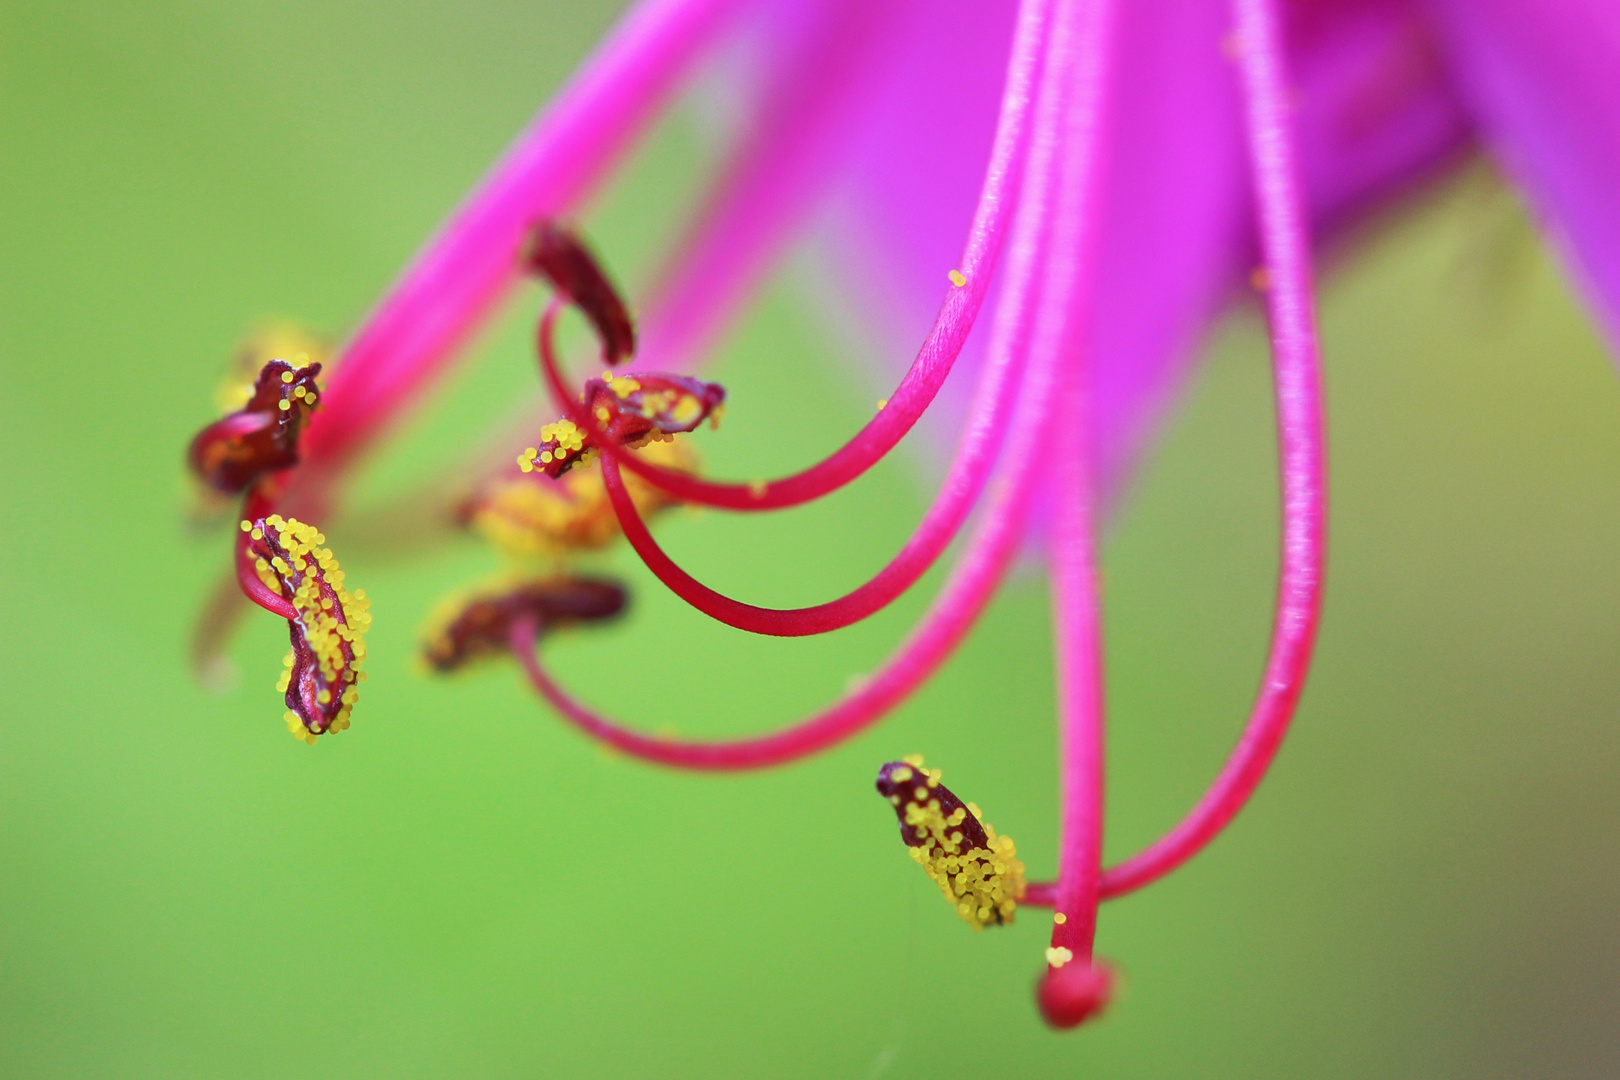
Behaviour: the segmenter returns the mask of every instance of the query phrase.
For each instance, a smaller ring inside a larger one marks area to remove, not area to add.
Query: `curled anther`
[[[902,839],[957,912],[974,929],[1010,923],[1024,891],[1024,868],[1011,837],[997,834],[973,803],[965,804],[940,783],[941,771],[927,769],[919,755],[883,765],[876,783],[877,791],[889,800],[899,820]]]
[[[606,372],[603,376],[586,382],[580,401],[608,437],[620,445],[635,448],[693,431],[707,419],[718,426],[727,393],[721,385],[678,375],[654,373],[616,376]],[[540,471],[555,479],[577,464],[589,460],[594,450],[593,434],[565,417],[541,428],[539,445],[526,449],[517,462],[524,472]]]
[[[627,597],[622,585],[597,577],[555,577],[505,582],[481,592],[451,601],[437,626],[427,636],[422,647],[423,658],[437,672],[455,671],[474,661],[509,654],[512,626],[520,620],[531,621],[543,633],[569,625],[602,621],[618,616],[625,608]]]
[[[244,406],[203,429],[191,442],[187,456],[194,472],[210,488],[228,494],[241,493],[269,473],[295,466],[299,463],[298,444],[303,427],[321,399],[317,379],[323,367],[318,361],[302,367],[278,358],[265,363]]]
[[[283,692],[287,709],[285,719],[292,734],[313,745],[319,735],[346,729],[360,683],[367,677],[359,668],[366,655],[364,635],[372,620],[364,589],[350,593],[344,584],[344,573],[329,548],[324,547],[325,537],[313,526],[274,514],[240,522],[253,568],[263,586],[288,601],[294,614],[288,621],[291,645],[278,689]]]
[[[636,344],[634,324],[620,295],[595,258],[576,234],[555,221],[547,220],[538,224],[532,232],[525,258],[527,269],[545,279],[576,306],[591,323],[602,344],[604,362],[611,366],[619,364],[634,354]]]

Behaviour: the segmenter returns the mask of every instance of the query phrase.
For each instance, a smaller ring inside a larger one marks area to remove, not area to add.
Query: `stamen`
[[[956,454],[935,500],[908,542],[876,576],[839,598],[813,607],[774,609],[743,603],[709,588],[685,572],[658,546],[642,520],[640,489],[657,490],[633,473],[622,477],[615,460],[606,455],[600,465],[617,520],[644,563],[671,590],[708,616],[747,632],[784,636],[826,633],[853,624],[881,610],[907,591],[943,554],[979,498],[1008,433],[1019,379],[1023,373],[1037,304],[1040,241],[1048,213],[1052,146],[1038,147],[1019,190],[1019,213],[1014,219],[1004,288],[994,313],[986,359]],[[751,493],[764,495],[765,483],[750,484]]]
[[[1309,671],[1320,613],[1325,553],[1326,481],[1320,350],[1313,295],[1309,229],[1288,95],[1279,16],[1274,0],[1233,0],[1241,46],[1238,57],[1247,104],[1248,143],[1268,286],[1266,300],[1272,345],[1283,518],[1280,576],[1266,670],[1246,728],[1214,783],[1184,819],[1150,847],[1105,872],[1100,888],[1104,897],[1122,895],[1167,875],[1207,846],[1241,810],[1264,777],[1290,726]]]
[[[321,399],[317,378],[323,368],[319,361],[301,367],[282,359],[273,359],[261,369],[249,399],[243,407],[202,430],[192,441],[187,455],[194,471],[207,486],[228,494],[240,493],[269,473],[299,464],[298,442],[302,428]]]
[[[766,510],[798,505],[824,496],[859,477],[891,451],[930,406],[954,364],[974,324],[994,274],[1016,200],[1011,197],[1022,178],[1033,140],[1029,133],[1037,76],[1046,51],[1052,0],[1026,0],[1021,6],[994,139],[974,217],[956,273],[964,279],[959,286],[952,277],[933,326],[904,377],[874,418],[843,447],[818,464],[781,480],[745,483],[717,483],[665,472],[622,452],[618,446],[606,440],[600,448],[623,467],[685,501],[737,510]],[[593,434],[596,426],[563,381],[549,342],[553,309],[549,309],[538,330],[540,354],[546,380],[557,403],[578,426]]]
[[[875,788],[890,802],[899,820],[902,840],[966,922],[976,930],[1012,922],[1017,904],[1024,891],[1024,864],[1017,859],[1016,846],[1010,836],[998,835],[974,804],[963,804],[941,781],[942,772],[925,768],[920,754],[882,766]]]
[[[585,577],[555,577],[505,582],[470,597],[461,598],[448,604],[438,626],[429,633],[423,645],[423,657],[432,668],[442,673],[460,669],[472,661],[505,655],[509,652],[512,624],[521,618],[543,633],[575,623],[604,621],[622,613],[627,599],[625,591],[617,582]]]
[[[876,673],[822,711],[768,734],[728,741],[683,740],[651,736],[585,706],[551,678],[536,655],[534,626],[521,620],[513,624],[512,645],[532,685],[566,720],[586,734],[638,758],[680,768],[734,770],[767,767],[818,752],[864,730],[915,691],[948,658],[974,624],[1002,580],[1022,538],[1053,419],[1051,406],[1063,357],[1057,349],[1042,347],[1032,349],[1003,453],[1004,470],[963,553],[925,617]],[[1045,107],[1045,136],[1034,139],[1038,154],[1018,203],[1022,228],[1015,231],[1014,266],[1027,266],[1036,282],[1050,227],[1046,207],[1058,187],[1055,165],[1059,108]],[[1047,52],[1046,20],[1050,13],[1047,0],[1026,0],[1021,12],[1008,88],[1029,75]],[[553,303],[543,318],[539,342],[552,386],[561,387],[546,323],[555,319],[558,307]],[[1061,70],[1042,78],[1043,97],[1063,81]],[[1003,115],[1027,108],[1029,101],[1005,102]]]
[[[1061,817],[1056,912],[1037,998],[1044,1016],[1055,1027],[1074,1027],[1106,1005],[1112,978],[1093,961],[1103,834],[1103,726],[1102,645],[1096,569],[1096,436],[1090,408],[1093,325],[1090,299],[1095,293],[1098,194],[1108,140],[1101,130],[1110,114],[1103,104],[1112,87],[1113,0],[1086,0],[1066,5],[1055,34],[1054,52],[1069,54],[1074,76],[1063,87],[1061,174],[1047,278],[1052,297],[1037,323],[1037,341],[1065,355],[1055,406],[1060,414],[1053,436],[1051,490],[1055,500],[1051,555],[1060,732]]]
[[[554,479],[588,458],[603,440],[631,449],[693,431],[711,417],[717,424],[726,397],[723,386],[681,376],[653,373],[591,379],[580,398],[583,410],[596,421],[589,430],[567,417],[541,428],[539,443],[520,456],[517,463],[524,473],[537,470]]]
[[[218,408],[225,412],[242,409],[254,394],[261,371],[266,364],[275,359],[286,359],[296,367],[306,367],[315,361],[327,366],[326,375],[330,377],[330,366],[326,364],[330,354],[330,343],[295,322],[278,321],[262,326],[242,343],[232,358],[229,371],[218,386],[215,397]]]
[[[313,746],[319,734],[346,730],[359,685],[367,676],[360,666],[365,657],[364,635],[370,624],[369,603],[362,589],[351,594],[344,585],[344,574],[318,530],[300,521],[273,515],[240,522],[262,587],[290,603],[292,614],[288,619],[291,646],[279,686],[288,708],[285,718],[292,733]]]
[[[548,280],[554,288],[571,300],[591,322],[602,345],[604,362],[612,367],[634,354],[636,345],[634,327],[624,302],[584,243],[572,232],[551,221],[542,221],[532,232],[526,262],[529,269]]]

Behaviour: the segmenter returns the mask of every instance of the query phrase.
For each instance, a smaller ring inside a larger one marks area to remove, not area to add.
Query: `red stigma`
[[[298,465],[298,441],[303,426],[320,399],[316,379],[323,367],[319,362],[300,368],[284,360],[273,359],[261,369],[250,397],[243,408],[204,428],[192,441],[187,455],[194,472],[210,487],[226,494],[241,493],[268,473]]]
[[[1049,967],[1038,983],[1036,996],[1042,1015],[1052,1027],[1062,1029],[1074,1028],[1099,1015],[1110,1003],[1114,986],[1114,973],[1110,967],[1095,961],[1087,962],[1078,958],[1060,967]]]
[[[525,261],[529,270],[542,277],[577,306],[591,323],[602,343],[604,362],[612,367],[633,355],[636,346],[634,326],[625,304],[597,261],[576,235],[556,222],[547,220],[537,225],[532,233]]]

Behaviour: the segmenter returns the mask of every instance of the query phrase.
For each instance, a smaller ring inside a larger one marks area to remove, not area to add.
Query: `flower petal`
[[[1488,145],[1510,174],[1523,186],[1555,242],[1570,259],[1612,342],[1620,344],[1620,7],[1611,0],[1432,0],[1431,5],[1448,62]]]
[[[1110,489],[1123,483],[1162,410],[1179,386],[1204,330],[1245,279],[1254,262],[1249,185],[1225,0],[1135,0],[1120,11],[1108,181],[1102,222],[1094,374],[1102,467]],[[1007,30],[1005,14],[965,5],[921,24],[886,100],[874,108],[874,130],[860,162],[852,218],[860,247],[877,248],[885,273],[860,285],[859,296],[880,307],[880,331],[915,335],[930,309],[967,219],[993,116]],[[1458,155],[1469,133],[1422,25],[1399,0],[1337,0],[1294,8],[1290,34],[1308,190],[1319,233],[1336,232]],[[955,431],[954,399],[945,396],[944,431]],[[951,380],[958,392],[972,381],[965,370]]]

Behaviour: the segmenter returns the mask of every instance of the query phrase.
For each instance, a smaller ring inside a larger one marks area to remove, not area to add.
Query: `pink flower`
[[[541,633],[565,621],[611,616],[623,600],[612,583],[529,583],[466,605],[433,652],[447,665],[510,645],[539,693],[577,728],[630,754],[683,769],[753,769],[813,753],[861,731],[902,701],[947,660],[997,588],[1042,506],[1055,609],[1062,784],[1061,851],[1055,881],[1027,884],[1014,846],[916,759],[884,765],[879,781],[913,854],[974,928],[1010,921],[1019,903],[1054,909],[1039,1002],[1051,1024],[1072,1027],[1106,1006],[1113,976],[1091,953],[1099,902],[1155,882],[1207,846],[1244,806],[1274,758],[1306,680],[1320,609],[1326,506],[1320,372],[1312,290],[1312,250],[1482,144],[1523,187],[1611,333],[1620,332],[1620,8],[1595,0],[1023,0],[1016,8],[859,0],[643,0],[420,254],[343,350],[316,409],[315,367],[282,365],[309,393],[278,407],[275,386],[197,438],[193,459],[215,463],[216,487],[248,492],[238,576],[250,598],[290,621],[307,703],[287,702],[306,741],[346,723],[361,674],[347,621],[322,625],[320,603],[336,565],[316,532],[271,510],[323,513],[346,466],[424,393],[526,268],[550,280],[558,295],[540,320],[536,347],[561,418],[518,463],[526,485],[520,494],[566,506],[568,536],[603,539],[607,511],[653,573],[697,609],[746,632],[790,636],[830,632],[875,613],[913,585],[978,511],[962,553],[926,616],[872,678],[816,715],[771,734],[726,743],[661,739],[586,709],[549,675],[536,653]],[[1263,291],[1273,347],[1283,512],[1282,561],[1269,659],[1245,733],[1206,794],[1171,832],[1118,866],[1101,866],[1103,705],[1094,538],[1107,493],[1123,483],[1211,318],[1251,284]],[[850,235],[837,276],[893,332],[938,303],[918,352],[875,417],[831,457],[779,480],[725,483],[696,476],[685,460],[632,451],[718,417],[724,390],[672,370],[694,361],[816,198],[838,187]],[[803,504],[859,478],[936,406],[948,415],[964,380],[973,380],[952,459],[936,499],[910,541],[875,578],[845,596],[807,609],[768,610],[719,594],[688,575],[659,548],[642,516],[674,499],[750,513]],[[554,220],[576,208],[717,41],[740,36],[752,45],[756,118],[636,327],[600,265]],[[634,370],[571,387],[551,347],[557,312],[571,302],[591,319],[610,365],[633,354]],[[270,526],[308,537],[309,563],[253,565]],[[308,623],[340,662],[321,679],[298,635]],[[591,456],[600,462],[600,484],[564,472]]]

